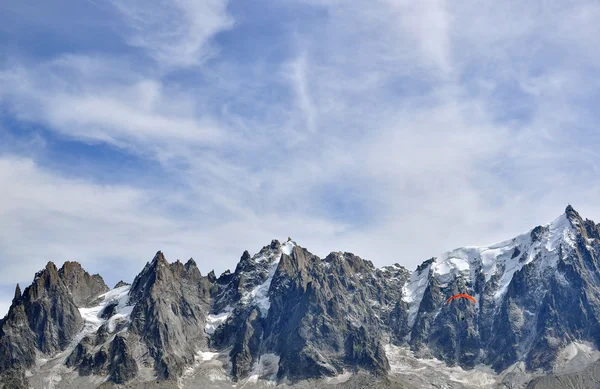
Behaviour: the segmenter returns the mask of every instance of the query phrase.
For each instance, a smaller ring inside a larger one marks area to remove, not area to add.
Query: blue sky
[[[124,1],[58,0],[51,2],[5,2],[0,4],[0,216],[0,313],[7,310],[16,281],[26,286],[47,261],[78,260],[91,272],[100,272],[111,286],[121,278],[130,281],[157,250],[163,250],[169,260],[195,258],[203,274],[234,267],[244,249],[255,252],[274,238],[284,240],[289,236],[318,255],[345,249],[382,265],[398,262],[412,269],[423,260],[458,246],[490,244],[555,219],[569,202],[586,217],[600,221],[598,154],[600,35],[600,4],[589,1],[554,2],[542,1],[473,2],[384,0],[294,0],[283,2],[223,0]]]

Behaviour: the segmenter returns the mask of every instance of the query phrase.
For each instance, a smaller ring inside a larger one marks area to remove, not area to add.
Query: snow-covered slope
[[[547,225],[537,227],[512,239],[486,246],[472,246],[456,249],[426,261],[413,272],[403,289],[402,301],[407,307],[406,327],[399,326],[393,337],[395,344],[409,347],[418,357],[427,358],[435,357],[449,364],[469,368],[481,364],[489,365],[498,373],[521,361],[526,370],[536,369],[551,370],[562,357],[564,348],[571,343],[594,343],[597,348],[600,337],[600,328],[589,325],[590,317],[597,317],[600,290],[595,286],[600,278],[600,227],[591,221],[583,219],[569,206],[565,213]],[[458,293],[466,293],[474,296],[477,303],[462,298],[446,304],[447,298]]]
[[[134,306],[128,305],[130,285],[125,285],[98,296],[97,305],[89,308],[79,308],[80,313],[85,322],[82,334],[87,334],[94,333],[99,329],[102,324],[107,323],[109,333],[113,332],[117,323],[129,321],[130,316]],[[108,317],[103,318],[102,315],[105,309],[111,305],[112,314]]]
[[[515,273],[527,265],[535,261],[536,267],[542,272],[556,268],[558,260],[558,248],[565,250],[575,248],[575,231],[565,213],[552,222],[542,227],[538,227],[509,240],[487,246],[469,246],[460,248],[447,252],[432,260],[424,269],[412,273],[409,283],[405,286],[403,300],[409,304],[409,321],[412,328],[419,306],[431,277],[436,278],[442,287],[458,277],[465,279],[472,288],[476,285],[478,275],[483,274],[487,284],[494,276],[497,281],[493,286],[493,295],[495,300],[500,301],[505,293]],[[471,290],[462,291],[468,293],[479,294]]]

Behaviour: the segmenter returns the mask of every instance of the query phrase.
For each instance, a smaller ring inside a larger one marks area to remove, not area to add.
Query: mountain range
[[[66,262],[59,268],[51,261],[22,292],[18,284],[8,313],[0,322],[0,388],[132,388],[261,387],[277,385],[304,388],[337,387],[426,388],[558,388],[567,383],[574,388],[598,387],[600,380],[600,225],[583,218],[569,205],[563,214],[550,223],[495,245],[460,248],[426,260],[412,272],[399,264],[377,268],[371,262],[348,252],[334,252],[321,259],[290,239],[283,243],[274,240],[254,255],[245,250],[233,272],[202,274],[193,259],[169,263],[160,250],[130,284],[122,281],[110,289],[100,275],[91,275],[76,262]],[[477,303],[461,298],[446,304],[447,298],[458,293],[472,294]]]

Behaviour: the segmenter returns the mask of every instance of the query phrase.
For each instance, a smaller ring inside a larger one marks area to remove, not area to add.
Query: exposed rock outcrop
[[[83,307],[87,306],[95,300],[97,296],[108,291],[109,289],[101,276],[97,274],[91,275],[86,271],[82,267],[78,262],[72,262],[66,261],[59,270],[59,275],[73,296],[73,300],[78,307]]]
[[[169,264],[162,253],[158,252],[154,258],[135,279],[131,287],[130,299],[135,305],[131,317],[130,331],[140,337],[154,360],[156,373],[160,379],[175,379],[181,375],[185,367],[193,364],[196,350],[207,345],[207,340],[203,330],[210,301],[210,283],[203,277],[192,258],[185,265],[179,261]]]
[[[14,299],[6,317],[0,321],[0,374],[5,382],[18,382],[27,387],[24,371],[34,365],[37,352],[47,355],[53,355],[65,349],[83,326],[83,320],[68,288],[63,281],[54,263],[49,262],[43,270],[37,273],[33,282],[21,295],[19,286],[16,287]]]

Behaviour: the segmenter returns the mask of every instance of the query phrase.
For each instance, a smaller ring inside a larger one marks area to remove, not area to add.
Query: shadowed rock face
[[[278,377],[294,380],[337,375],[345,369],[365,369],[378,374],[385,374],[388,364],[382,344],[386,323],[393,317],[397,326],[402,326],[402,317],[398,313],[402,286],[409,274],[400,265],[378,270],[371,263],[349,253],[333,253],[323,260],[294,244],[290,251],[284,253],[280,242],[274,241],[270,246],[266,246],[252,259],[245,253],[234,275],[227,275],[229,283],[222,283],[220,295],[231,297],[228,302],[221,301],[220,306],[236,306],[230,318],[212,337],[213,345],[220,347],[231,346],[232,372],[237,379],[247,376],[263,355],[273,354],[279,356]],[[268,308],[264,300],[241,297],[255,295],[268,297]]]
[[[200,347],[206,347],[207,342],[204,332],[205,318],[209,308],[211,285],[206,278],[202,277],[194,261],[190,259],[185,265],[178,261],[169,265],[162,253],[158,252],[155,257],[136,278],[131,286],[130,299],[135,305],[131,317],[130,331],[141,338],[155,362],[155,370],[160,379],[175,379],[181,375],[185,366],[191,365],[194,361],[194,354]]]
[[[37,273],[31,286],[27,287],[21,296],[18,284],[12,304],[6,317],[0,323],[0,375],[7,376],[15,383],[19,377],[24,378],[22,371],[34,365],[37,351],[51,356],[65,349],[83,325],[83,321],[69,290],[61,278],[55,265],[50,261],[43,270]],[[26,387],[26,380],[22,379],[21,384]]]
[[[600,290],[596,286],[600,280],[600,268],[598,256],[600,252],[599,227],[591,221],[583,219],[569,206],[564,215],[551,225],[533,229],[530,234],[516,238],[505,244],[512,249],[504,253],[509,264],[517,269],[508,281],[502,279],[502,273],[506,271],[501,262],[497,261],[498,271],[485,277],[481,267],[473,266],[474,275],[466,271],[449,277],[434,274],[430,266],[426,287],[411,334],[409,344],[421,356],[434,356],[450,364],[469,368],[480,363],[491,365],[498,373],[518,361],[524,361],[528,370],[542,369],[550,372],[556,361],[560,350],[573,341],[588,341],[600,347]],[[474,304],[466,300],[458,300],[448,305],[444,304],[445,297],[464,291],[478,296],[478,303]],[[504,292],[498,285],[505,283]]]
[[[136,361],[133,356],[129,339],[130,335],[126,333],[118,333],[108,342],[105,341],[105,337],[101,335],[97,337],[89,336],[85,337],[75,348],[65,361],[66,366],[77,368],[79,375],[84,376],[95,375],[104,376],[108,376],[110,381],[119,384],[124,384],[137,376],[139,368]]]
[[[141,363],[152,365],[159,380],[173,380],[182,375],[184,367],[194,363],[194,355],[197,350],[206,346],[207,341],[203,330],[210,297],[211,284],[200,273],[194,261],[190,259],[186,264],[177,261],[171,264],[167,262],[162,253],[158,252],[154,258],[135,279],[129,291],[128,303],[135,306],[131,313],[130,322],[112,330],[105,322],[96,333],[88,335],[80,342],[67,359],[67,366],[76,367],[80,375],[108,375],[110,381],[118,384],[127,382],[136,377]],[[106,305],[98,315],[107,321],[117,313],[118,301]],[[116,287],[126,287],[126,283],[120,282]],[[140,359],[140,353],[147,356]]]
[[[28,318],[30,328],[35,335],[37,349],[46,354],[52,354],[63,350],[67,347],[74,336],[83,327],[83,320],[71,294],[60,276],[56,267],[53,263],[49,262],[45,269],[37,274],[32,285],[25,289],[21,300]]]
[[[108,287],[101,276],[97,274],[91,275],[83,269],[79,263],[75,262],[65,262],[58,272],[61,278],[71,293],[75,304],[79,307],[83,307],[87,306],[101,294],[109,291]]]
[[[14,299],[6,317],[0,320],[0,351],[0,372],[13,368],[26,368],[33,365],[35,358],[36,336],[29,326],[20,324],[29,322],[21,296],[19,286],[17,285]]]
[[[114,287],[115,289],[123,286],[127,286],[131,284],[125,282],[122,280],[118,282]]]

